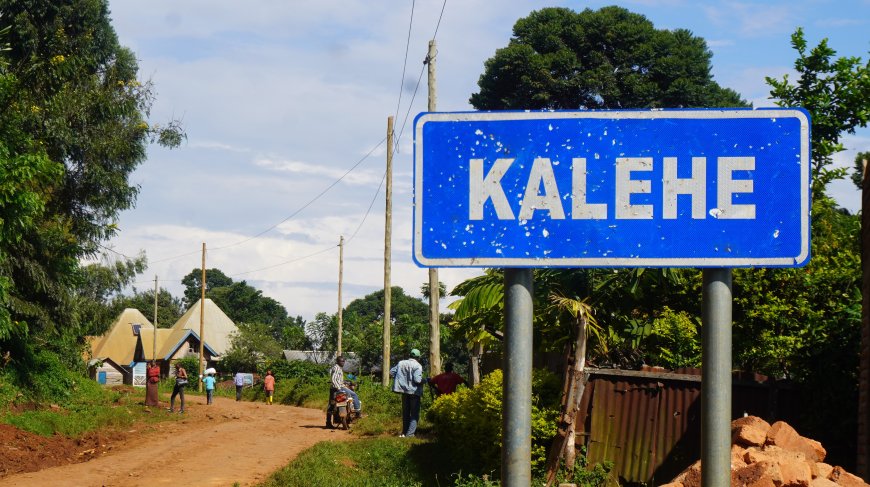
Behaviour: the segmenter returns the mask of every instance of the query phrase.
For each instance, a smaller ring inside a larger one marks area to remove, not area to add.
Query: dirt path
[[[125,442],[113,445],[112,452],[87,462],[49,468],[35,472],[0,478],[0,486],[153,486],[168,485],[213,486],[250,485],[263,480],[270,474],[290,462],[298,453],[320,441],[350,438],[349,432],[323,429],[324,413],[319,410],[247,402],[217,397],[213,406],[206,406],[204,397],[190,395],[188,399],[188,411],[184,420],[159,424],[144,431],[128,434]],[[155,414],[170,414],[164,410]]]

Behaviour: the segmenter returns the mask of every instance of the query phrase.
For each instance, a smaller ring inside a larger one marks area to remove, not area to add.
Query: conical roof
[[[139,325],[139,333],[143,330],[153,330],[153,324],[136,308],[126,308],[112,324],[106,334],[93,340],[91,344],[92,357],[102,359],[109,358],[117,364],[126,366],[132,363],[137,339],[133,329],[133,325]]]
[[[220,355],[224,355],[230,348],[231,335],[239,330],[232,320],[210,299],[206,297],[205,301],[202,339],[208,344]],[[190,329],[199,334],[200,328],[200,312],[202,300],[198,300],[192,307],[188,309],[172,328],[177,329]]]

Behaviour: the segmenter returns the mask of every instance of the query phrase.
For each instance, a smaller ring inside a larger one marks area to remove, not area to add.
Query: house
[[[206,343],[211,346],[217,355],[223,355],[230,349],[232,336],[239,331],[232,320],[210,299],[206,298],[203,312],[202,307],[203,300],[199,300],[190,308],[184,314],[173,326],[173,330],[187,329],[199,333],[201,322]]]
[[[200,336],[193,330],[180,328],[156,329],[138,309],[126,308],[103,336],[89,338],[88,368],[91,378],[103,384],[126,384],[138,386],[145,386],[145,364],[152,359],[156,359],[161,368],[161,375],[169,376],[171,361],[191,355],[198,356]],[[213,362],[218,354],[209,342],[205,342],[204,352],[206,363]]]

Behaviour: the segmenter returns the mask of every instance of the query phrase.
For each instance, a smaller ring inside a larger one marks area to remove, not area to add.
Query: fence
[[[701,393],[700,369],[685,369],[673,372],[649,369],[638,371],[586,368],[588,382],[581,400],[577,423],[577,446],[585,446],[589,463],[613,461],[615,472],[625,484],[640,483],[655,485],[666,483],[700,457]],[[770,421],[781,420],[793,423],[797,420],[799,400],[797,389],[789,384],[753,374],[737,374],[733,377],[732,416],[755,415]]]

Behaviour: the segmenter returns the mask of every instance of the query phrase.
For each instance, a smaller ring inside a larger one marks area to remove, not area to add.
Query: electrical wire
[[[394,117],[397,117],[400,109],[403,91],[409,51],[415,6],[415,0],[412,0],[412,5],[408,30],[404,60],[397,104]]]
[[[317,195],[284,219],[264,230],[252,236],[231,244],[215,247],[208,250],[216,251],[234,247],[258,238],[274,229],[283,223],[293,218],[318,200],[353,171],[374,153],[386,140],[386,135],[348,170],[341,176],[329,185]],[[153,261],[152,264],[174,260],[191,255],[199,254],[199,250],[191,252]]]
[[[352,235],[348,239],[345,243],[348,243],[354,239],[365,222],[376,200],[385,181],[386,177],[386,171],[385,171],[377,190],[374,195],[363,218]]]
[[[435,31],[432,38],[434,41],[437,36],[438,31],[444,12],[446,6],[447,0],[444,0],[443,2],[441,11],[436,26]]]

